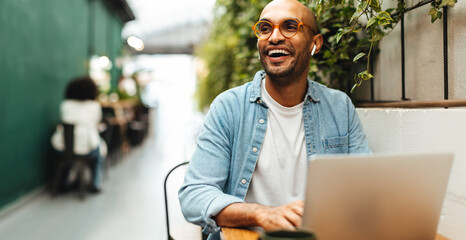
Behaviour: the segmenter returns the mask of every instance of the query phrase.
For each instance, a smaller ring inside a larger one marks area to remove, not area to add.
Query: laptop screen
[[[303,222],[303,227],[315,232],[317,238],[321,240],[370,239],[434,239],[446,190],[454,154],[410,154],[404,155],[396,154],[386,155],[363,155],[317,156],[309,162]]]

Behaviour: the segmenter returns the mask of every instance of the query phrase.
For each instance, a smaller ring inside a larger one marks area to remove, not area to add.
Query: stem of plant
[[[366,69],[369,74],[370,67],[369,69],[370,65],[370,59],[371,51],[373,47],[373,43],[375,42],[371,41],[371,43],[369,51],[367,57],[367,64],[366,68],[368,69]]]

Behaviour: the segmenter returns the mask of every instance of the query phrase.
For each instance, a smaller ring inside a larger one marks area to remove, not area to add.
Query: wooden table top
[[[222,231],[225,238],[225,240],[256,240],[260,237],[259,233],[250,230],[238,228],[230,228],[222,227]]]
[[[237,228],[230,228],[222,227],[222,231],[225,238],[225,240],[256,240],[260,237],[259,233],[247,229]],[[449,239],[445,237],[439,234],[438,233],[435,239],[436,240],[447,240]]]

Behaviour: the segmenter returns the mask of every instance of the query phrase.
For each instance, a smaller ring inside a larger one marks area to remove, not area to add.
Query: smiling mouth
[[[282,49],[273,49],[268,52],[267,56],[272,57],[274,58],[279,57],[289,56],[290,54],[291,53],[286,50]]]

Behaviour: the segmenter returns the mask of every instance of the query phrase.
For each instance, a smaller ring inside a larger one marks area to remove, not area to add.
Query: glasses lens
[[[291,19],[287,20],[285,20],[280,26],[280,30],[282,34],[286,37],[293,37],[298,31],[299,26],[299,22],[295,20]]]
[[[271,23],[264,21],[259,21],[255,26],[255,31],[256,35],[260,38],[265,38],[269,37],[272,32],[273,32],[273,27]]]

